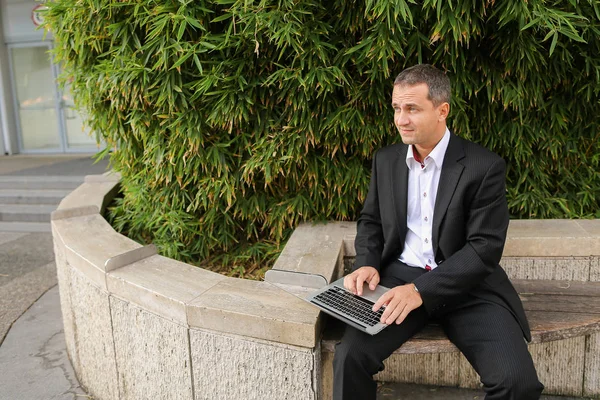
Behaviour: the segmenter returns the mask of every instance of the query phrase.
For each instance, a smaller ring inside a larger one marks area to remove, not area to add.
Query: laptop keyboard
[[[374,303],[355,295],[344,289],[336,286],[332,286],[327,290],[314,297],[328,307],[339,312],[339,313],[348,315],[368,326],[373,326],[380,322],[381,316],[386,307],[382,307],[376,312],[371,311]]]

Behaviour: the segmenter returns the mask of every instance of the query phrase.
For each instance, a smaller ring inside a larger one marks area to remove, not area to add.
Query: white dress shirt
[[[433,215],[439,181],[444,158],[450,138],[450,131],[446,128],[445,134],[427,157],[421,163],[415,159],[413,145],[409,145],[406,162],[409,169],[407,197],[407,225],[408,229],[403,250],[398,260],[410,266],[423,268],[429,270],[437,267],[433,251],[432,236]]]

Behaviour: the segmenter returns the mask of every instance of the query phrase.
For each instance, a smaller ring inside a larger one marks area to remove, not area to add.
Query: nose
[[[409,121],[406,115],[406,113],[401,112],[403,111],[399,111],[395,113],[395,122],[397,126],[405,126],[409,124]]]

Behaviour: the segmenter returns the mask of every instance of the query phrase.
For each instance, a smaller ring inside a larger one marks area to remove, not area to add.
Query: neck
[[[423,147],[417,144],[413,145],[413,150],[417,153],[418,157],[420,160],[424,160],[431,152],[437,143],[434,146],[430,147]]]
[[[416,152],[421,160],[424,160],[431,152],[437,145],[441,140],[443,138],[446,131],[445,125],[442,130],[435,137],[433,141],[429,143],[416,144],[412,146]]]

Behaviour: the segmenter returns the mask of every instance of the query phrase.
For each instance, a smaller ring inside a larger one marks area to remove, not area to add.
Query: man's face
[[[436,107],[428,97],[429,90],[427,84],[418,84],[413,86],[403,85],[394,85],[392,96],[392,106],[394,110],[394,122],[401,136],[403,143],[416,145],[418,150],[425,149],[431,150],[439,141],[445,132],[445,120],[449,110],[449,104],[443,103]]]

